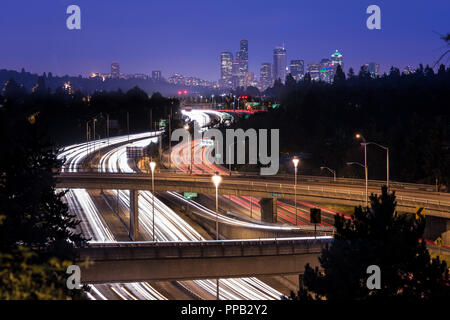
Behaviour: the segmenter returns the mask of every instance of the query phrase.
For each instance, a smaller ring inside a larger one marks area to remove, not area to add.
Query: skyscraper
[[[314,62],[310,62],[312,63],[308,63],[307,68],[307,72],[310,74],[311,80],[318,81],[320,80],[320,63]]]
[[[246,72],[244,76],[244,87],[246,88],[254,85],[254,73],[252,72]]]
[[[332,61],[331,63],[330,59],[325,58],[320,61],[319,78],[319,80],[329,83],[333,82],[335,72],[333,66]]]
[[[273,63],[273,79],[274,81],[278,79],[280,79],[283,84],[285,82],[286,74],[286,51],[284,47],[280,47],[278,46],[274,48]]]
[[[340,65],[343,71],[344,71],[343,57],[341,53],[337,50],[331,55],[331,61],[334,68],[336,68],[338,64]]]
[[[111,78],[118,79],[120,76],[120,68],[119,63],[115,62],[114,61],[111,65]]]
[[[302,60],[291,60],[290,63],[290,73],[293,78],[297,81],[298,81],[303,78],[304,72],[304,61]]]
[[[374,78],[378,76],[379,72],[379,64],[378,64],[374,62],[370,62],[365,64],[367,70],[371,76],[372,77]]]
[[[241,73],[240,68],[240,61],[238,60],[233,60],[232,63],[232,87],[235,88],[240,87],[238,86],[243,86],[244,78],[244,74]]]
[[[221,55],[221,73],[220,86],[225,87],[230,87],[232,86],[233,66],[233,56],[231,52],[222,52]]]
[[[162,72],[160,71],[152,71],[152,79],[155,81],[160,81],[162,77]]]
[[[243,76],[247,71],[248,73],[248,40],[241,40],[240,43],[240,50],[237,55],[237,59],[239,62],[239,66],[240,72]]]
[[[262,91],[266,90],[268,87],[272,86],[273,81],[272,79],[271,64],[269,63],[262,63],[260,70],[260,88],[258,88]]]

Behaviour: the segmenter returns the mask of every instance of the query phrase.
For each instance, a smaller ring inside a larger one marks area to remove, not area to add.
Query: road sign
[[[416,209],[415,217],[417,221],[420,218],[425,218],[425,209],[422,207],[420,207]]]
[[[443,245],[443,241],[441,237],[439,237],[433,242],[439,247],[441,247]]]
[[[190,199],[194,198],[198,196],[198,194],[193,192],[184,192],[184,197],[188,199]]]
[[[321,223],[321,209],[317,208],[310,208],[310,222],[316,224]]]
[[[283,196],[281,194],[277,193],[269,193],[269,195],[268,193],[269,197],[277,198]]]

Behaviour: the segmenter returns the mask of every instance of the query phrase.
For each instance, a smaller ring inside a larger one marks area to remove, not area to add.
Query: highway
[[[309,209],[312,207],[320,207],[323,212],[323,219],[319,226],[331,228],[334,221],[334,215],[338,213],[337,211],[303,201],[297,201],[297,211],[295,208],[295,202],[279,200],[277,204],[277,211],[279,218],[279,222],[303,226],[310,225],[309,220]],[[211,155],[212,147],[202,147],[197,139],[192,142],[192,153],[193,155],[192,174],[213,174],[216,172],[227,177],[228,179],[229,171],[221,166],[214,164]],[[259,202],[260,198],[254,197],[220,196],[220,205],[227,204],[234,208],[234,211],[249,216],[260,218],[260,206]],[[184,145],[177,145],[172,150],[171,159],[173,166],[180,171],[185,173],[189,172],[190,166],[190,153]],[[182,113],[192,120],[197,122],[199,127],[203,128],[214,118],[221,120],[224,113],[210,110],[193,110],[189,111],[185,111]],[[249,183],[246,180],[244,184]],[[347,214],[341,213],[347,216]]]
[[[85,232],[96,241],[115,241],[114,237],[105,224],[87,191],[78,189],[70,191],[68,198],[69,207],[79,215],[84,221],[81,225]],[[155,234],[158,241],[188,241],[203,239],[198,233],[169,208],[155,197]],[[221,279],[220,299],[278,299],[282,294],[255,278],[245,278],[241,279]],[[116,298],[130,298],[130,293],[133,298],[142,299],[157,299],[165,298],[147,283],[123,284],[105,285],[98,287],[93,285],[94,291],[91,298],[105,298],[105,294],[100,290],[105,290],[104,286],[116,294]],[[103,172],[133,172],[126,158],[126,145],[122,145],[106,152],[100,159],[99,170]],[[152,229],[151,220],[152,197],[150,192],[145,191],[140,193],[139,201],[140,221],[144,235],[150,238]],[[186,281],[178,283],[187,291],[194,292],[196,297],[213,299],[215,292],[215,281],[209,280],[198,280],[194,281]],[[87,148],[85,144],[65,148],[59,157],[66,157],[67,163],[63,171],[67,172],[76,169],[86,156]],[[128,206],[128,191],[104,191],[111,197],[119,197],[120,207]],[[145,138],[145,134],[131,137],[133,139],[142,139],[131,144],[137,146],[147,145],[151,138]],[[105,141],[98,141],[90,146],[89,150],[97,151],[106,147]],[[128,137],[120,137],[115,142],[119,144],[125,142]]]

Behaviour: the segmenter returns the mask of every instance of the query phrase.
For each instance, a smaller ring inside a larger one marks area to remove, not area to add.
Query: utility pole
[[[168,144],[169,142],[169,170],[171,167],[171,150],[172,152],[171,143],[171,121],[172,111],[172,107],[171,109],[171,114],[169,116],[169,136],[168,134],[169,139]]]

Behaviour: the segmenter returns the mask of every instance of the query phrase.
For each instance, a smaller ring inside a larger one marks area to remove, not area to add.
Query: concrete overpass
[[[332,237],[305,237],[301,238],[235,240],[180,242],[134,242],[92,243],[87,247],[78,249],[79,261],[83,261],[87,258],[94,263],[90,267],[81,267],[81,279],[83,283],[100,283],[150,281],[192,280],[198,279],[264,276],[291,274],[303,274],[306,262],[318,267],[318,257],[324,247],[332,241]]]
[[[251,196],[262,198],[269,198],[294,199],[296,193],[297,199],[321,203],[330,203],[354,206],[365,204],[365,191],[363,186],[330,184],[331,183],[305,183],[300,180],[295,189],[293,183],[285,180],[263,180],[259,177],[224,176],[223,180],[219,188],[219,193],[224,195]],[[93,173],[62,173],[58,178],[57,188],[109,189],[151,190],[151,176],[146,174]],[[450,194],[393,187],[390,190],[396,190],[398,210],[404,212],[415,213],[418,207],[425,207],[427,215],[444,218],[450,218]],[[215,189],[210,176],[165,173],[155,174],[155,191],[195,192],[206,194],[215,194]],[[370,186],[369,193],[380,193],[379,186]]]
[[[317,203],[332,203],[352,206],[365,205],[365,190],[363,185],[356,185],[352,183],[331,183],[327,181],[304,181],[300,178],[296,189],[291,181],[275,177],[269,178],[264,178],[260,176],[233,176],[224,176],[218,192],[223,195],[250,196],[262,198],[262,220],[271,223],[277,223],[276,202],[278,198],[293,200],[297,193],[297,199]],[[431,240],[441,236],[446,244],[450,243],[450,194],[427,191],[420,184],[415,189],[413,184],[397,185],[393,184],[391,190],[396,190],[397,200],[397,210],[409,213],[415,213],[418,207],[426,208],[427,226],[426,234]],[[57,188],[112,189],[130,190],[130,238],[136,241],[138,232],[138,190],[151,190],[151,176],[147,174],[99,173],[93,172],[89,173],[63,173],[58,176]],[[194,192],[208,194],[215,194],[215,188],[209,175],[194,175],[166,172],[160,172],[155,175],[155,191]],[[380,193],[380,186],[376,183],[369,186],[369,193]]]

